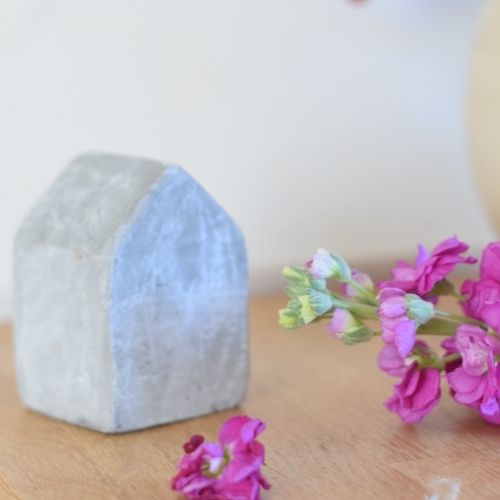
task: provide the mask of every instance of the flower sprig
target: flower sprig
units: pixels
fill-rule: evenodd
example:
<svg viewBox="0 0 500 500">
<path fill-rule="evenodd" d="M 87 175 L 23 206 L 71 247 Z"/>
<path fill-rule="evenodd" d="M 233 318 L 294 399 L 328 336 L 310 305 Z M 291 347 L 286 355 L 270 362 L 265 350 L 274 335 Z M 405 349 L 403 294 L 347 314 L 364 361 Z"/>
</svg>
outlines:
<svg viewBox="0 0 500 500">
<path fill-rule="evenodd" d="M 261 500 L 261 489 L 269 489 L 270 485 L 261 473 L 261 468 L 264 464 L 265 447 L 257 438 L 265 429 L 265 425 L 261 420 L 242 415 L 238 415 L 228 419 L 221 427 L 217 442 L 206 442 L 203 436 L 196 434 L 191 437 L 183 446 L 185 453 L 178 466 L 177 473 L 171 480 L 171 488 L 188 499 L 234 500 L 238 499 Z"/>
<path fill-rule="evenodd" d="M 378 356 L 378 367 L 389 375 L 399 377 L 392 395 L 385 403 L 388 409 L 398 414 L 405 423 L 418 422 L 438 404 L 441 394 L 441 381 L 445 379 L 456 402 L 474 409 L 486 420 L 500 425 L 500 267 L 500 242 L 488 245 L 483 252 L 478 281 L 466 280 L 457 291 L 447 276 L 460 264 L 476 264 L 477 259 L 464 255 L 469 247 L 454 236 L 442 242 L 429 252 L 420 244 L 414 265 L 398 260 L 392 272 L 392 279 L 375 284 L 367 274 L 351 268 L 342 257 L 320 248 L 304 267 L 284 267 L 283 274 L 289 284 L 286 289 L 289 299 L 287 306 L 279 311 L 279 324 L 285 328 L 294 329 L 315 322 L 326 320 L 328 332 L 348 345 L 369 341 L 379 335 L 383 344 Z M 463 315 L 439 309 L 439 298 L 444 295 L 452 296 L 461 306 Z M 442 354 L 438 354 L 420 338 L 426 335 L 444 336 Z M 330 283 L 338 283 L 334 290 Z"/>
</svg>

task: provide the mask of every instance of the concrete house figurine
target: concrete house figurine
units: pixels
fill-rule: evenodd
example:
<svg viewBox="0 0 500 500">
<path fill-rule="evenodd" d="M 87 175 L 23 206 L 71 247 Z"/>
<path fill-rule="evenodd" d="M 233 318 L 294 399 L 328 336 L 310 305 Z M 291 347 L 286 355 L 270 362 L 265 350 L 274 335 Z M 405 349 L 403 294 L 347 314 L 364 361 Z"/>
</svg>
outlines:
<svg viewBox="0 0 500 500">
<path fill-rule="evenodd" d="M 205 414 L 237 405 L 244 395 L 248 376 L 247 294 L 247 263 L 245 245 L 241 232 L 227 214 L 182 168 L 144 159 L 98 153 L 81 155 L 69 165 L 24 220 L 15 239 L 14 260 L 14 302 L 15 356 L 19 392 L 26 406 L 41 413 L 76 424 L 109 433 L 129 431 Z"/>
</svg>

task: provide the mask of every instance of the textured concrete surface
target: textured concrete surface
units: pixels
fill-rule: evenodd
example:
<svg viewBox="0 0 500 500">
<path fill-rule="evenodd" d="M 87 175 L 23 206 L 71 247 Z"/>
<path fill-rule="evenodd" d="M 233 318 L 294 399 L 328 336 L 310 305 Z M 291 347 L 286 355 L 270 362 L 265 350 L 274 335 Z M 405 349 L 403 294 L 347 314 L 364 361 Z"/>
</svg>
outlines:
<svg viewBox="0 0 500 500">
<path fill-rule="evenodd" d="M 80 156 L 68 166 L 23 222 L 15 241 L 14 275 L 15 285 L 14 312 L 16 364 L 19 392 L 28 407 L 51 416 L 105 432 L 123 432 L 196 416 L 236 405 L 244 395 L 248 376 L 247 267 L 245 244 L 239 229 L 224 211 L 182 168 L 149 160 L 96 153 Z"/>
</svg>

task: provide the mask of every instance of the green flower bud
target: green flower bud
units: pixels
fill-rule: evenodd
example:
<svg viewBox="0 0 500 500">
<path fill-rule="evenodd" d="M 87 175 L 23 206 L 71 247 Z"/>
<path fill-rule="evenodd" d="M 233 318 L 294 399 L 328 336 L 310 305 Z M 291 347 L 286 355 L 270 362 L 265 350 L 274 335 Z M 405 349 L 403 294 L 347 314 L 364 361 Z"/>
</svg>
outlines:
<svg viewBox="0 0 500 500">
<path fill-rule="evenodd" d="M 307 294 L 311 288 L 320 291 L 326 290 L 326 281 L 323 279 L 315 279 L 306 269 L 297 267 L 288 266 L 283 268 L 282 275 L 289 281 L 289 285 L 285 290 L 288 295 L 292 298 Z"/>
<path fill-rule="evenodd" d="M 311 322 L 331 309 L 333 305 L 333 302 L 329 294 L 324 293 L 313 289 L 310 289 L 307 294 L 297 297 L 298 301 L 300 302 L 301 308 L 300 314 L 303 321 L 306 324 Z"/>
<path fill-rule="evenodd" d="M 288 302 L 287 306 L 279 311 L 279 323 L 283 328 L 293 329 L 298 327 L 304 324 L 304 323 L 301 317 L 301 309 L 302 307 L 300 303 L 297 299 L 293 299 Z"/>
<path fill-rule="evenodd" d="M 349 345 L 358 344 L 356 343 L 366 342 L 371 340 L 373 336 L 373 332 L 367 325 L 362 325 L 357 328 L 353 329 L 349 329 L 342 335 L 341 339 L 345 344 Z"/>
<path fill-rule="evenodd" d="M 282 275 L 289 281 L 298 283 L 307 284 L 310 278 L 310 275 L 306 269 L 293 266 L 285 266 L 282 271 Z"/>
<path fill-rule="evenodd" d="M 303 325 L 303 321 L 299 313 L 298 315 L 294 310 L 287 308 L 279 310 L 279 325 L 285 328 L 290 329 L 294 329 L 299 327 Z"/>
<path fill-rule="evenodd" d="M 426 323 L 430 320 L 435 316 L 435 312 L 433 304 L 420 298 L 418 295 L 412 294 L 406 294 L 405 297 L 407 313 L 409 318 L 415 320 L 421 325 Z"/>
</svg>

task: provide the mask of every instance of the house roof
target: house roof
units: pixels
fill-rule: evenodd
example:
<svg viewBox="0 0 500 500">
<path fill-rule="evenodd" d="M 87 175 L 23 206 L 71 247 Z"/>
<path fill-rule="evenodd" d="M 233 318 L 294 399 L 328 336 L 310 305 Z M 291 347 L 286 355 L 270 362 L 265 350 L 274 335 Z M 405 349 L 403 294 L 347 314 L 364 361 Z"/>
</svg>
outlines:
<svg viewBox="0 0 500 500">
<path fill-rule="evenodd" d="M 83 252 L 100 253 L 113 241 L 121 226 L 128 221 L 140 203 L 152 189 L 156 182 L 170 169 L 178 170 L 178 167 L 147 159 L 99 153 L 87 153 L 79 156 L 70 163 L 42 197 L 24 220 L 16 238 L 17 243 L 34 245 L 44 244 L 62 248 L 73 248 Z"/>
</svg>

